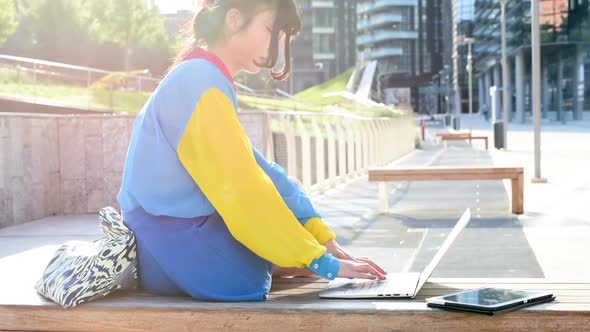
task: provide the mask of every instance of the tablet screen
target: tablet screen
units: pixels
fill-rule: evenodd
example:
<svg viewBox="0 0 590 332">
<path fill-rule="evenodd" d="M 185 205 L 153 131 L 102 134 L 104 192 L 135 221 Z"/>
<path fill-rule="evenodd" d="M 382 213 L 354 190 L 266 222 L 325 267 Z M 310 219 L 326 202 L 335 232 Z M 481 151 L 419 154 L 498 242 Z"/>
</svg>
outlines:
<svg viewBox="0 0 590 332">
<path fill-rule="evenodd" d="M 513 290 L 490 288 L 471 290 L 456 294 L 442 297 L 446 301 L 470 305 L 483 306 L 494 306 L 498 304 L 525 298 L 533 293 L 530 292 Z"/>
</svg>

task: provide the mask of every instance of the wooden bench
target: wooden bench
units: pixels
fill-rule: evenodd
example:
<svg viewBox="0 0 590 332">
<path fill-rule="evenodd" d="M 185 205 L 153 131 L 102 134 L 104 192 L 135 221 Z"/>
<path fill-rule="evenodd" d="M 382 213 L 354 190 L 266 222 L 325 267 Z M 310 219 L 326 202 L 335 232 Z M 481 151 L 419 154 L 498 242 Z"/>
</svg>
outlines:
<svg viewBox="0 0 590 332">
<path fill-rule="evenodd" d="M 389 210 L 388 187 L 388 182 L 395 181 L 434 181 L 457 180 L 497 180 L 510 179 L 512 191 L 512 212 L 515 214 L 524 214 L 524 172 L 522 167 L 430 167 L 426 168 L 394 169 L 369 169 L 368 176 L 369 181 L 380 182 L 379 194 L 380 200 L 380 211 L 385 212 Z"/>
<path fill-rule="evenodd" d="M 590 283 L 559 282 L 541 279 L 431 279 L 414 299 L 344 300 L 328 300 L 318 298 L 318 292 L 327 286 L 325 280 L 307 278 L 275 279 L 269 300 L 264 302 L 244 303 L 216 303 L 195 301 L 187 297 L 161 297 L 142 292 L 112 294 L 105 298 L 70 309 L 64 309 L 36 295 L 30 286 L 25 288 L 20 285 L 3 285 L 13 291 L 0 293 L 0 330 L 37 331 L 146 331 L 219 331 L 223 330 L 248 331 L 306 330 L 321 331 L 421 331 L 425 330 L 458 331 L 578 331 L 586 328 L 590 317 Z M 469 289 L 486 286 L 530 290 L 549 290 L 558 298 L 553 302 L 539 305 L 491 317 L 482 315 L 451 312 L 428 308 L 425 303 L 425 298 L 451 293 L 463 289 Z"/>
<path fill-rule="evenodd" d="M 444 143 L 446 149 L 446 145 L 447 141 L 458 140 L 469 140 L 469 144 L 471 144 L 473 140 L 483 140 L 485 144 L 485 149 L 488 150 L 489 148 L 488 140 L 488 136 L 478 135 L 473 135 L 470 133 L 438 133 L 437 136 L 441 138 L 441 139 Z"/>
</svg>

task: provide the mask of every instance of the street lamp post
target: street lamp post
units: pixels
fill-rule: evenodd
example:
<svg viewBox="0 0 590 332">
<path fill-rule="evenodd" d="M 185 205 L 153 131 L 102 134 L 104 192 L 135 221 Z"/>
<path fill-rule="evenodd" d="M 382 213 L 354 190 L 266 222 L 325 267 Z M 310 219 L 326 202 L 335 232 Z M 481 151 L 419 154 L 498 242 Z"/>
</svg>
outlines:
<svg viewBox="0 0 590 332">
<path fill-rule="evenodd" d="M 532 105 L 534 120 L 534 147 L 535 173 L 532 183 L 543 183 L 547 182 L 547 179 L 541 177 L 541 139 L 540 135 L 541 117 L 541 61 L 539 17 L 539 1 L 531 1 L 531 35 L 532 63 Z"/>
<path fill-rule="evenodd" d="M 504 149 L 507 150 L 507 132 L 509 117 L 508 110 L 509 112 L 510 94 L 510 80 L 508 71 L 506 43 L 506 6 L 507 0 L 501 0 L 501 38 L 502 60 L 501 59 L 502 67 L 502 76 L 503 108 L 503 137 Z M 532 3 L 538 1 L 530 1 Z"/>
<path fill-rule="evenodd" d="M 460 36 L 459 41 L 459 45 L 468 45 L 468 51 L 467 64 L 466 69 L 468 73 L 468 83 L 469 89 L 468 93 L 469 97 L 469 109 L 470 129 L 470 133 L 472 132 L 473 114 L 473 96 L 472 73 L 473 69 L 472 56 L 472 45 L 476 39 L 470 37 Z"/>
<path fill-rule="evenodd" d="M 473 88 L 472 73 L 473 69 L 472 62 L 472 42 L 471 42 L 469 43 L 468 44 L 468 62 L 467 66 L 469 85 L 469 103 L 470 125 L 470 133 L 471 135 L 473 124 Z"/>
<path fill-rule="evenodd" d="M 448 65 L 444 65 L 445 74 L 446 90 L 446 96 L 445 100 L 446 104 L 446 113 L 450 115 L 451 114 L 450 105 L 450 83 L 449 85 L 450 74 L 449 72 L 450 68 Z"/>
<path fill-rule="evenodd" d="M 326 78 L 325 75 L 326 77 L 323 67 L 324 69 L 324 65 L 323 62 L 318 62 L 314 63 L 314 66 L 321 77 L 320 78 L 320 84 L 324 82 Z"/>
</svg>

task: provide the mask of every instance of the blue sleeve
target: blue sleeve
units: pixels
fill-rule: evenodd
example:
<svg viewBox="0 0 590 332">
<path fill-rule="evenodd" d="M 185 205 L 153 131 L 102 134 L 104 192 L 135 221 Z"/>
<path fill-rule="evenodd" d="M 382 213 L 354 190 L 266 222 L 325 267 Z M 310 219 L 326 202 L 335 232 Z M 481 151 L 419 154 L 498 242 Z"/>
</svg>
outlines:
<svg viewBox="0 0 590 332">
<path fill-rule="evenodd" d="M 322 217 L 312 204 L 309 197 L 296 183 L 289 179 L 285 170 L 279 165 L 277 163 L 268 161 L 258 150 L 253 147 L 255 158 L 258 164 L 270 178 L 286 204 L 303 226 L 310 218 L 317 217 Z"/>
<path fill-rule="evenodd" d="M 312 261 L 308 269 L 317 275 L 318 275 L 326 279 L 331 280 L 335 279 L 339 272 L 340 264 L 339 260 L 329 253 L 324 253 L 322 256 Z"/>
</svg>

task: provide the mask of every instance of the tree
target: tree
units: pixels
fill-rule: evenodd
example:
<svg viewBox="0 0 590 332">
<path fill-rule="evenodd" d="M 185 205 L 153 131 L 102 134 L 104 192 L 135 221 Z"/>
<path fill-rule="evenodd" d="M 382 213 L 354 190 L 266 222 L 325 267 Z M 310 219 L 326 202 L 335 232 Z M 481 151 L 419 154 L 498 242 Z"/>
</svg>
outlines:
<svg viewBox="0 0 590 332">
<path fill-rule="evenodd" d="M 168 45 L 168 40 L 162 19 L 156 6 L 150 9 L 147 6 L 147 1 L 143 0 L 95 0 L 89 5 L 94 7 L 91 11 L 92 29 L 100 42 L 108 42 L 113 43 L 119 46 L 124 50 L 125 64 L 125 70 L 130 70 L 130 58 L 131 52 L 134 47 L 145 47 L 149 48 L 164 44 Z"/>
<path fill-rule="evenodd" d="M 15 6 L 14 5 L 14 0 L 0 0 L 0 46 L 2 46 L 6 41 L 14 32 L 17 26 Z"/>
<path fill-rule="evenodd" d="M 93 45 L 93 40 L 89 34 L 88 25 L 87 10 L 81 1 L 77 0 L 38 0 L 28 1 L 26 6 L 24 1 L 19 5 L 22 12 L 22 32 L 19 36 L 18 42 L 22 44 L 21 49 L 29 56 L 37 58 L 69 63 L 86 64 L 88 57 L 88 51 Z"/>
</svg>

